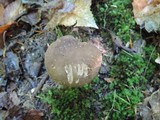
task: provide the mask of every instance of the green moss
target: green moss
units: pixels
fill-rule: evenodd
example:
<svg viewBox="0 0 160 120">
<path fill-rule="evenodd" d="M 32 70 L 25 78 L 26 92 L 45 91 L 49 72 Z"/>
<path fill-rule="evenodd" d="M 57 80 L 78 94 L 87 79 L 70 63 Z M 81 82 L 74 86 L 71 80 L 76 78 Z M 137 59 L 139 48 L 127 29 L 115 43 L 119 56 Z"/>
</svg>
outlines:
<svg viewBox="0 0 160 120">
<path fill-rule="evenodd" d="M 155 64 L 154 61 L 156 57 L 156 52 L 153 46 L 149 45 L 144 48 L 145 56 L 142 56 L 138 54 L 131 54 L 121 51 L 118 57 L 114 63 L 111 68 L 109 77 L 114 78 L 114 80 L 111 84 L 103 80 L 99 80 L 98 77 L 90 84 L 79 88 L 72 88 L 64 89 L 54 88 L 45 93 L 41 94 L 40 97 L 43 101 L 47 102 L 51 107 L 52 112 L 55 120 L 91 120 L 96 119 L 101 120 L 118 120 L 135 119 L 135 110 L 138 103 L 142 101 L 144 97 L 142 91 L 145 90 L 145 86 L 150 79 L 152 75 L 155 68 Z M 130 37 L 130 30 L 134 30 L 135 22 L 132 13 L 131 0 L 104 0 L 102 1 L 92 1 L 99 4 L 93 4 L 97 8 L 92 10 L 98 24 L 100 28 L 104 28 L 104 29 L 108 28 L 114 31 L 121 39 L 125 41 L 129 41 Z M 60 37 L 62 34 L 57 29 L 57 33 Z"/>
<path fill-rule="evenodd" d="M 97 7 L 94 11 L 95 18 L 97 23 L 100 27 L 105 29 L 107 28 L 113 30 L 116 34 L 118 36 L 123 40 L 125 41 L 129 41 L 131 36 L 130 35 L 130 30 L 133 30 L 135 26 L 135 22 L 132 11 L 132 7 L 131 0 L 121 0 L 123 1 L 117 0 L 108 0 L 104 2 L 98 2 L 100 3 L 96 5 Z"/>
<path fill-rule="evenodd" d="M 138 54 L 134 54 L 130 55 L 122 51 L 112 67 L 110 73 L 110 77 L 115 79 L 109 86 L 109 90 L 110 92 L 105 97 L 107 102 L 106 103 L 109 108 L 110 108 L 109 113 L 107 117 L 111 119 L 117 120 L 122 119 L 135 119 L 135 113 L 136 105 L 140 102 L 141 102 L 143 98 L 143 94 L 142 91 L 145 90 L 145 87 L 149 79 L 152 75 L 155 68 L 155 64 L 153 63 L 156 53 L 157 52 L 151 52 L 155 49 L 151 46 L 149 46 L 145 48 L 146 54 L 145 58 Z"/>
<path fill-rule="evenodd" d="M 127 54 L 123 51 L 121 51 L 117 59 L 114 63 L 110 71 L 110 77 L 115 79 L 112 83 L 108 83 L 104 80 L 100 80 L 97 76 L 92 82 L 93 83 L 77 88 L 68 88 L 64 89 L 56 87 L 40 95 L 41 100 L 47 103 L 51 106 L 51 110 L 55 120 L 78 120 L 76 119 L 84 120 L 88 120 L 99 119 L 97 120 L 105 119 L 122 120 L 130 119 L 134 119 L 135 115 L 135 111 L 137 104 L 143 100 L 143 95 L 142 91 L 145 90 L 145 85 L 146 85 L 154 70 L 155 66 L 153 62 L 156 55 L 156 51 L 153 51 L 153 47 L 152 46 L 145 48 L 146 54 L 145 58 L 138 54 Z"/>
<path fill-rule="evenodd" d="M 47 92 L 43 93 L 39 96 L 41 99 L 43 101 L 47 103 L 51 106 L 51 110 L 53 114 L 54 118 L 54 120 L 93 120 L 95 117 L 100 116 L 101 116 L 100 113 L 96 113 L 94 104 L 98 101 L 98 94 L 93 89 L 93 85 L 100 80 L 96 77 L 93 82 L 92 84 L 86 85 L 82 87 L 76 88 L 57 88 L 57 87 L 52 89 Z"/>
</svg>

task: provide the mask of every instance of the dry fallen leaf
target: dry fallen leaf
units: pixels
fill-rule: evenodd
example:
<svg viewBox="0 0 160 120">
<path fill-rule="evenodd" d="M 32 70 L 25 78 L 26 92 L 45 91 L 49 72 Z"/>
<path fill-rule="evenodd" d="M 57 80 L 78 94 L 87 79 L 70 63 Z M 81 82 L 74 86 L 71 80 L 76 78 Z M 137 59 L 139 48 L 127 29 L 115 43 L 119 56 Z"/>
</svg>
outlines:
<svg viewBox="0 0 160 120">
<path fill-rule="evenodd" d="M 35 11 L 34 11 L 24 16 L 22 16 L 20 20 L 24 21 L 24 22 L 28 23 L 33 26 L 34 25 L 36 25 L 41 19 L 41 11 L 39 10 Z"/>
<path fill-rule="evenodd" d="M 63 3 L 63 7 L 58 9 L 57 11 L 53 12 L 52 17 L 49 22 L 46 26 L 46 30 L 47 29 L 53 28 L 58 25 L 71 26 L 73 25 L 78 26 L 89 27 L 98 28 L 98 26 L 97 26 L 93 17 L 93 15 L 91 11 L 90 12 L 91 0 L 72 0 L 72 2 L 70 1 L 64 0 Z"/>
<path fill-rule="evenodd" d="M 21 0 L 17 0 L 13 2 L 6 7 L 4 11 L 4 22 L 6 23 L 13 22 L 16 18 L 17 20 L 17 16 L 18 17 L 26 10 L 23 6 Z"/>
<path fill-rule="evenodd" d="M 26 114 L 24 118 L 24 120 L 42 120 L 42 118 L 40 118 L 44 115 L 43 112 L 42 112 L 38 110 L 29 110 Z"/>
<path fill-rule="evenodd" d="M 13 24 L 11 23 L 7 23 L 7 24 L 0 26 L 0 34 L 1 34 L 6 30 Z"/>
<path fill-rule="evenodd" d="M 0 25 L 3 25 L 4 23 L 4 19 L 3 15 L 4 11 L 4 7 L 1 3 L 0 6 Z"/>
<path fill-rule="evenodd" d="M 89 27 L 98 28 L 98 26 L 97 26 L 93 17 L 93 15 L 91 11 L 90 12 L 91 0 L 75 0 L 74 5 L 75 3 L 75 9 L 67 14 L 65 17 L 63 17 L 59 24 L 61 25 L 70 26 L 75 24 L 75 26 L 82 26 Z"/>
<path fill-rule="evenodd" d="M 132 4 L 133 6 L 133 10 L 136 22 L 143 28 L 144 27 L 148 32 L 155 31 L 159 31 L 160 29 L 160 0 L 144 0 L 138 1 L 140 0 L 134 0 Z"/>
<path fill-rule="evenodd" d="M 20 104 L 20 100 L 17 95 L 15 91 L 14 91 L 10 93 L 9 97 L 13 104 L 14 105 L 19 105 Z"/>
<path fill-rule="evenodd" d="M 4 6 L 2 4 L 0 4 L 0 25 L 2 25 L 2 26 L 0 26 L 0 34 L 2 34 L 6 30 L 8 29 L 12 23 L 5 24 L 5 21 L 4 21 L 4 11 L 5 9 L 4 9 Z M 5 25 L 4 25 L 5 24 Z"/>
<path fill-rule="evenodd" d="M 143 117 L 140 119 L 145 120 L 160 120 L 160 89 L 154 92 L 148 97 L 145 98 L 143 103 L 140 103 L 138 107 L 138 111 L 140 112 L 140 116 Z"/>
<path fill-rule="evenodd" d="M 157 91 L 151 95 L 151 97 L 149 101 L 149 103 L 151 107 L 153 113 L 152 116 L 155 120 L 160 120 L 160 90 Z"/>
<path fill-rule="evenodd" d="M 25 9 L 26 10 L 23 6 L 21 0 L 17 0 L 13 2 L 12 2 L 5 7 L 4 6 L 3 4 L 0 4 L 0 34 L 2 33 L 10 27 L 14 21 L 15 20 L 19 17 L 20 17 L 23 12 L 24 14 Z"/>
</svg>

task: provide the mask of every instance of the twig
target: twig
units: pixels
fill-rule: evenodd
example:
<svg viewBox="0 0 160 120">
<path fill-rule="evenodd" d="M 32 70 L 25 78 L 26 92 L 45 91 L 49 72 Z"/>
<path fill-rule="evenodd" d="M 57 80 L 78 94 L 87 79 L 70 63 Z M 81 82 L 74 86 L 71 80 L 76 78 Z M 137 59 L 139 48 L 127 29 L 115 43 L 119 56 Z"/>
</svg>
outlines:
<svg viewBox="0 0 160 120">
<path fill-rule="evenodd" d="M 107 30 L 110 34 L 113 42 L 116 46 L 128 52 L 132 53 L 136 53 L 136 51 L 127 47 L 125 47 L 122 43 L 121 39 L 112 32 L 111 30 L 107 29 Z"/>
<path fill-rule="evenodd" d="M 32 95 L 34 97 L 35 97 L 42 87 L 45 82 L 48 78 L 49 77 L 46 73 L 43 78 L 42 78 L 40 82 L 35 89 Z"/>
</svg>

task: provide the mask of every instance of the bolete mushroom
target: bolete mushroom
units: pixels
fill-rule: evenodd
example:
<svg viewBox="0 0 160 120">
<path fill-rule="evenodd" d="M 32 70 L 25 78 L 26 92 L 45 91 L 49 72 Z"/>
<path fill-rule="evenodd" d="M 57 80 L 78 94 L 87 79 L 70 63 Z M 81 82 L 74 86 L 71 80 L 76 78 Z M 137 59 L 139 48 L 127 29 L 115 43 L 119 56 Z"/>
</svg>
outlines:
<svg viewBox="0 0 160 120">
<path fill-rule="evenodd" d="M 49 75 L 54 81 L 66 87 L 76 87 L 81 86 L 87 83 L 90 83 L 95 76 L 97 75 L 102 62 L 102 55 L 99 49 L 94 46 L 93 44 L 85 42 L 81 42 L 76 39 L 72 36 L 71 35 L 67 35 L 58 39 L 49 46 L 45 54 L 45 65 Z"/>
</svg>

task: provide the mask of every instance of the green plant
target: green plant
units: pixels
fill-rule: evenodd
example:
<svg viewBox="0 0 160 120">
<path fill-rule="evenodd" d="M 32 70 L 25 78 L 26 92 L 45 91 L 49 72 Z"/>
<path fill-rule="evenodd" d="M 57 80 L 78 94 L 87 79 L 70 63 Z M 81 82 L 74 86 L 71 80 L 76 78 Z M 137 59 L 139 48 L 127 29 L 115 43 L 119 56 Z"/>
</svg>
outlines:
<svg viewBox="0 0 160 120">
<path fill-rule="evenodd" d="M 109 90 L 110 92 L 106 95 L 105 100 L 106 98 L 107 103 L 106 103 L 109 108 L 109 111 L 106 111 L 107 115 L 106 116 L 107 118 L 116 120 L 123 119 L 134 119 L 135 115 L 135 108 L 138 103 L 142 101 L 143 95 L 142 91 L 145 89 L 145 86 L 152 73 L 154 70 L 155 66 L 152 62 L 154 59 L 156 52 L 152 52 L 153 48 L 154 47 L 146 47 L 145 49 L 146 53 L 146 57 L 144 59 L 141 55 L 137 54 L 126 54 L 126 53 L 122 51 L 114 64 L 111 69 L 110 73 L 110 77 L 114 78 L 115 79 L 109 86 Z M 147 56 L 150 54 L 152 56 Z"/>
<path fill-rule="evenodd" d="M 82 119 L 92 119 L 93 117 L 92 110 L 90 109 L 91 105 L 91 101 L 90 100 L 87 96 L 86 89 L 74 88 L 62 89 L 55 88 L 51 90 L 49 90 L 44 96 L 44 94 L 41 96 L 42 100 L 46 102 L 47 102 L 50 106 L 51 104 L 52 112 L 54 115 L 54 120 L 71 120 Z M 83 92 L 80 91 L 82 90 Z M 89 113 L 89 117 L 88 115 Z"/>
<path fill-rule="evenodd" d="M 124 119 L 122 120 L 130 119 L 134 119 L 135 113 L 135 109 L 137 104 L 142 101 L 143 97 L 142 91 L 145 89 L 145 85 L 152 74 L 155 67 L 153 62 L 156 57 L 156 52 L 152 46 L 147 46 L 144 50 L 146 53 L 145 58 L 138 54 L 130 54 L 123 51 L 120 52 L 119 56 L 112 67 L 110 71 L 110 77 L 114 78 L 114 81 L 108 85 L 105 81 L 101 80 L 97 77 L 91 83 L 79 88 L 59 88 L 55 87 L 47 92 L 40 95 L 41 100 L 48 103 L 51 107 L 51 110 L 54 116 L 54 120 L 78 120 L 76 119 L 85 120 L 91 120 L 95 119 L 102 120 L 100 119 L 111 120 L 109 119 L 117 120 Z"/>
<path fill-rule="evenodd" d="M 97 78 L 90 84 L 79 88 L 74 88 L 64 89 L 54 88 L 50 90 L 46 93 L 41 94 L 40 97 L 43 101 L 47 102 L 51 107 L 52 112 L 54 115 L 54 120 L 79 120 L 77 119 L 84 120 L 91 120 L 95 119 L 102 120 L 100 119 L 111 120 L 109 119 L 117 120 L 121 120 L 134 119 L 136 106 L 140 102 L 141 102 L 144 97 L 142 91 L 145 90 L 145 86 L 152 75 L 155 67 L 154 61 L 156 57 L 156 53 L 152 45 L 144 47 L 145 55 L 146 56 L 142 56 L 138 54 L 131 54 L 121 51 L 117 59 L 113 65 L 110 71 L 110 77 L 115 79 L 112 83 L 108 84 L 104 81 Z M 99 24 L 100 28 L 108 28 L 114 31 L 122 40 L 127 41 L 130 39 L 130 30 L 134 29 L 135 23 L 132 15 L 131 2 L 130 0 L 121 1 L 117 0 L 105 0 L 97 2 L 100 4 L 96 4 L 97 11 L 94 8 L 93 12 L 95 13 L 97 23 Z"/>
<path fill-rule="evenodd" d="M 96 77 L 91 84 L 86 85 L 82 87 L 76 88 L 60 88 L 56 87 L 52 89 L 47 92 L 43 93 L 39 96 L 41 99 L 43 101 L 47 103 L 51 106 L 51 110 L 54 116 L 54 120 L 92 120 L 96 117 L 100 118 L 101 115 L 102 117 L 101 113 L 96 111 L 95 108 L 95 104 L 98 104 L 99 99 L 99 95 L 101 91 L 95 91 L 93 88 L 94 85 L 99 82 L 99 81 L 98 77 Z"/>
<path fill-rule="evenodd" d="M 96 5 L 97 7 L 96 11 L 94 12 L 95 14 L 96 21 L 99 26 L 105 29 L 107 28 L 113 30 L 121 39 L 125 41 L 129 41 L 130 39 L 130 30 L 134 29 L 135 25 L 135 21 L 133 17 L 131 0 L 108 0 L 104 2 L 98 2 L 100 3 Z"/>
</svg>

